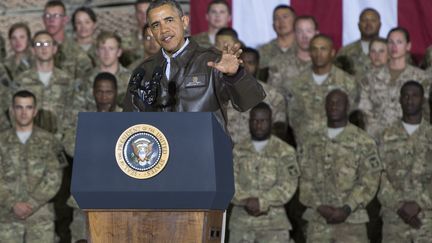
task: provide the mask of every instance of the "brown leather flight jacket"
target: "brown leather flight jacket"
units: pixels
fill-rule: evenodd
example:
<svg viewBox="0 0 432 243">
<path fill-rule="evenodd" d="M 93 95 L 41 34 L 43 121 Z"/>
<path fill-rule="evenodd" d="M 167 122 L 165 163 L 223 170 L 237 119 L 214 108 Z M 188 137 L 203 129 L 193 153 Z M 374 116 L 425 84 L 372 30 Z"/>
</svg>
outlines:
<svg viewBox="0 0 432 243">
<path fill-rule="evenodd" d="M 246 72 L 241 66 L 236 75 L 232 76 L 223 75 L 220 71 L 207 66 L 207 61 L 218 61 L 221 57 L 221 53 L 214 48 L 208 49 L 200 47 L 197 43 L 190 39 L 190 43 L 186 47 L 179 55 L 171 59 L 170 79 L 168 80 L 163 72 L 157 99 L 154 105 L 145 105 L 136 95 L 132 95 L 128 86 L 128 90 L 123 107 L 124 111 L 162 111 L 185 112 L 213 112 L 226 132 L 226 121 L 227 123 L 226 108 L 229 100 L 231 101 L 234 108 L 240 111 L 245 111 L 253 107 L 265 98 L 266 94 L 262 87 L 252 75 L 246 73 Z M 144 80 L 151 80 L 156 67 L 160 67 L 165 71 L 167 63 L 161 51 L 159 53 L 145 60 L 140 66 L 145 70 L 145 75 Z M 173 83 L 169 84 L 170 81 L 175 83 L 174 93 L 172 90 Z"/>
</svg>

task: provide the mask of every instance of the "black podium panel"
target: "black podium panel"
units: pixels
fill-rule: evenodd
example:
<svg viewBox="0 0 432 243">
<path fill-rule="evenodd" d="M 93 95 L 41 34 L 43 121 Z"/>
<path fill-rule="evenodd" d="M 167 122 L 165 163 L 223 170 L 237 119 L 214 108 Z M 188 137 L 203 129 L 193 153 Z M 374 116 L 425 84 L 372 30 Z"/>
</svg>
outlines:
<svg viewBox="0 0 432 243">
<path fill-rule="evenodd" d="M 212 113 L 103 113 L 89 113 L 79 113 L 75 156 L 74 160 L 71 191 L 81 209 L 222 209 L 226 209 L 234 193 L 234 186 L 232 160 L 232 145 L 229 137 L 225 134 Z M 120 168 L 116 161 L 115 152 L 116 143 L 123 132 L 130 127 L 139 124 L 147 124 L 158 128 L 165 136 L 169 144 L 169 158 L 164 169 L 154 177 L 146 179 L 136 179 L 125 174 Z"/>
</svg>

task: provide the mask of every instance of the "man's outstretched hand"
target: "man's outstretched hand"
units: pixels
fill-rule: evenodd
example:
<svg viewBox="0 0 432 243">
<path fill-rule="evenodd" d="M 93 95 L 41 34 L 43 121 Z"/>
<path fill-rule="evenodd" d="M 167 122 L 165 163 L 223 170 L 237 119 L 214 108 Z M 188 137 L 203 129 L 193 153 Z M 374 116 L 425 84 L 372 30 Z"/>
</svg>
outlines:
<svg viewBox="0 0 432 243">
<path fill-rule="evenodd" d="M 225 44 L 222 52 L 222 56 L 220 61 L 216 63 L 211 61 L 207 63 L 208 66 L 214 68 L 218 70 L 224 74 L 230 76 L 232 76 L 236 74 L 240 65 L 243 62 L 240 58 L 241 52 L 242 54 L 242 49 L 240 49 L 240 45 L 241 44 L 237 43 L 233 45 L 231 45 Z"/>
</svg>

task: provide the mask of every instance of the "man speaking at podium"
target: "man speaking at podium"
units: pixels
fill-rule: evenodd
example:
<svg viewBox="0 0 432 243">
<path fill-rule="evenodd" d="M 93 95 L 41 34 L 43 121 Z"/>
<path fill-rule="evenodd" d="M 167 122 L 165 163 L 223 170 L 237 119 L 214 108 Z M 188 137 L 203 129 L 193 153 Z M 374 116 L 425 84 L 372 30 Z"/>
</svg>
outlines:
<svg viewBox="0 0 432 243">
<path fill-rule="evenodd" d="M 180 4 L 174 0 L 157 0 L 151 3 L 147 11 L 148 20 L 153 36 L 162 48 L 160 52 L 145 60 L 134 72 L 131 77 L 124 105 L 124 111 L 203 112 L 214 112 L 220 124 L 226 129 L 226 105 L 230 99 L 234 108 L 240 111 L 245 111 L 259 103 L 265 97 L 265 93 L 257 81 L 240 66 L 241 62 L 239 58 L 242 51 L 239 45 L 225 46 L 222 53 L 214 49 L 206 49 L 201 47 L 190 38 L 185 38 L 185 32 L 189 23 L 189 16 L 184 16 Z"/>
</svg>

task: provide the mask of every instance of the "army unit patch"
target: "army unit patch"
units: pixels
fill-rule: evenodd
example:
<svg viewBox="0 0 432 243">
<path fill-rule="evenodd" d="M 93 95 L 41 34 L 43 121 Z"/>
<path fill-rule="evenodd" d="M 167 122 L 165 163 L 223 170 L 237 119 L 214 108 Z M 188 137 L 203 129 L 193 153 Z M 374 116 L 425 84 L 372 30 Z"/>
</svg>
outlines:
<svg viewBox="0 0 432 243">
<path fill-rule="evenodd" d="M 140 124 L 131 127 L 125 130 L 118 139 L 115 150 L 115 154 L 117 162 L 121 170 L 129 176 L 138 179 L 147 179 L 155 176 L 163 170 L 167 163 L 169 156 L 169 145 L 167 140 L 163 133 L 160 130 L 153 126 L 145 124 Z"/>
</svg>

